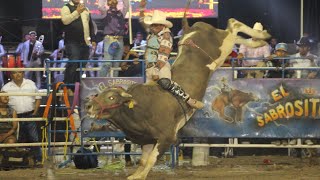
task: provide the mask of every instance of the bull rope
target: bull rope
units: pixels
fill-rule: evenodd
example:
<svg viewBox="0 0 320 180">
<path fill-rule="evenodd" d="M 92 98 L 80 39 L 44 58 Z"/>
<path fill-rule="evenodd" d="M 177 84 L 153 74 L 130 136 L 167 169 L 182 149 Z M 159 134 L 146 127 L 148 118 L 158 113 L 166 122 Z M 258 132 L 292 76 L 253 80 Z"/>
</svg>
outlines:
<svg viewBox="0 0 320 180">
<path fill-rule="evenodd" d="M 199 46 L 191 39 L 187 39 L 182 43 L 178 43 L 178 46 L 182 46 L 183 45 L 188 46 L 199 49 L 200 50 L 212 60 L 212 64 L 213 62 L 216 66 L 218 65 L 212 57 L 203 49 Z"/>
</svg>

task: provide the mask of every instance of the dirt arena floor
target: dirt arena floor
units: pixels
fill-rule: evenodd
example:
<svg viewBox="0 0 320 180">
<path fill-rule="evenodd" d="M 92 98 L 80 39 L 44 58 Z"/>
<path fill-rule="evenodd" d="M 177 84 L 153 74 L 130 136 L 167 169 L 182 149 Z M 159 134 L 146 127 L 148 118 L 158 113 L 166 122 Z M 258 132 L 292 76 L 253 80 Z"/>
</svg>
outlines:
<svg viewBox="0 0 320 180">
<path fill-rule="evenodd" d="M 292 180 L 301 179 L 320 179 L 320 157 L 308 158 L 300 158 L 284 156 L 238 156 L 240 157 L 226 158 L 210 158 L 210 165 L 199 167 L 192 167 L 190 163 L 186 160 L 186 163 L 172 169 L 167 166 L 162 162 L 159 162 L 151 171 L 147 179 L 154 180 L 195 180 L 218 179 L 266 179 L 270 180 L 281 179 L 288 179 Z M 99 179 L 114 180 L 120 180 L 124 179 L 135 171 L 136 166 L 114 169 L 111 170 L 104 167 L 94 169 L 84 170 L 77 169 L 71 165 L 69 168 L 55 169 L 49 172 L 46 168 L 28 169 L 22 169 L 6 171 L 0 171 L 0 179 L 34 179 L 46 179 L 69 180 L 74 179 L 95 180 Z"/>
</svg>

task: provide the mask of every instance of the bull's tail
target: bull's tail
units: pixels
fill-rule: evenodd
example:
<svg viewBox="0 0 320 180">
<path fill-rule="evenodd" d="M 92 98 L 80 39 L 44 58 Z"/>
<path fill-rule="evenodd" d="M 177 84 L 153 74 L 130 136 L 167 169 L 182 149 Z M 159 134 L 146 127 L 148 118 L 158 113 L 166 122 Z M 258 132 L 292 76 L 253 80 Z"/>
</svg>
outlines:
<svg viewBox="0 0 320 180">
<path fill-rule="evenodd" d="M 187 18 L 187 12 L 189 9 L 191 2 L 191 0 L 188 0 L 184 13 L 184 16 L 182 20 L 182 28 L 184 33 L 186 33 L 189 29 L 190 28 Z"/>
</svg>

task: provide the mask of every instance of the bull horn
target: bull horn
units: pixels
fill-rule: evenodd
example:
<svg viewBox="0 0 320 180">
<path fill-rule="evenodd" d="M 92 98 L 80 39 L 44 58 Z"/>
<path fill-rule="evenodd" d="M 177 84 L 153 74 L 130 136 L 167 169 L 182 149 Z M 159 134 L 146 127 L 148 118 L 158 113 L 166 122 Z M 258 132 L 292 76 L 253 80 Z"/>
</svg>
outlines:
<svg viewBox="0 0 320 180">
<path fill-rule="evenodd" d="M 131 95 L 130 94 L 125 92 L 121 92 L 120 95 L 123 97 L 131 98 L 133 96 Z"/>
</svg>

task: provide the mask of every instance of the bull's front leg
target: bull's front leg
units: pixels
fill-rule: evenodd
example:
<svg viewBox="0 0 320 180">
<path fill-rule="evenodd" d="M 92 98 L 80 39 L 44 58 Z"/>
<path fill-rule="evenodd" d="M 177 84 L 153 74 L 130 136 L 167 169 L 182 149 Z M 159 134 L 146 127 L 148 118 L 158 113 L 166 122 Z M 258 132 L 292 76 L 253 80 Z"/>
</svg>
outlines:
<svg viewBox="0 0 320 180">
<path fill-rule="evenodd" d="M 158 148 L 159 144 L 158 142 L 154 147 L 149 155 L 149 157 L 148 157 L 144 167 L 143 170 L 138 173 L 135 173 L 133 177 L 131 178 L 136 179 L 142 179 L 142 180 L 146 179 L 146 178 L 152 167 L 153 167 L 157 160 L 158 154 L 159 156 L 159 152 Z M 127 179 L 130 179 L 131 175 L 130 177 Z"/>
<path fill-rule="evenodd" d="M 139 175 L 145 168 L 146 165 L 148 160 L 151 153 L 154 148 L 154 145 L 153 144 L 149 144 L 147 145 L 143 145 L 142 148 L 142 154 L 139 165 L 138 169 L 136 170 L 134 174 L 133 174 L 127 178 L 128 180 L 141 179 L 141 177 Z"/>
</svg>

